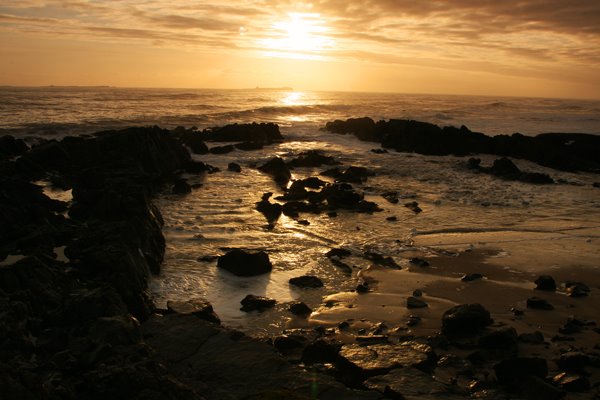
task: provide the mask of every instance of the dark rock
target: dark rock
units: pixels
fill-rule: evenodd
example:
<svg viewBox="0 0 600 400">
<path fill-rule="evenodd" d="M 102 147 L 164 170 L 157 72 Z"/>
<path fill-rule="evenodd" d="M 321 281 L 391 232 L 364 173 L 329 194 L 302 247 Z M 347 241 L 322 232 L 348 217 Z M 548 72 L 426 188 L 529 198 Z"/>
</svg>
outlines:
<svg viewBox="0 0 600 400">
<path fill-rule="evenodd" d="M 352 252 L 346 249 L 340 248 L 335 248 L 330 250 L 325 253 L 325 256 L 329 258 L 335 257 L 342 258 L 353 255 L 352 254 Z"/>
<path fill-rule="evenodd" d="M 429 262 L 421 258 L 415 257 L 416 258 L 411 258 L 409 261 L 410 264 L 415 265 L 419 267 L 427 267 L 431 264 Z"/>
<path fill-rule="evenodd" d="M 263 148 L 264 144 L 261 142 L 242 142 L 234 145 L 235 148 L 240 150 L 247 151 L 259 150 Z"/>
<path fill-rule="evenodd" d="M 235 150 L 234 146 L 232 145 L 226 145 L 222 146 L 218 146 L 212 147 L 208 151 L 212 154 L 226 154 L 231 152 Z"/>
<path fill-rule="evenodd" d="M 338 329 L 343 330 L 345 330 L 349 328 L 350 326 L 349 322 L 345 321 L 338 323 Z"/>
<path fill-rule="evenodd" d="M 331 212 L 327 212 L 328 217 L 333 218 L 337 217 L 338 215 L 338 213 L 334 211 L 329 211 Z"/>
<path fill-rule="evenodd" d="M 359 183 L 363 183 L 369 178 L 367 177 L 371 176 L 375 174 L 366 169 L 368 168 L 363 167 L 349 166 L 339 177 L 335 178 L 340 182 Z"/>
<path fill-rule="evenodd" d="M 271 192 L 266 192 L 268 193 L 263 194 L 261 201 L 256 203 L 256 209 L 264 215 L 268 222 L 269 226 L 274 226 L 283 212 L 283 206 L 277 203 L 271 203 L 269 200 L 272 194 Z"/>
<path fill-rule="evenodd" d="M 352 271 L 352 267 L 351 267 L 347 264 L 337 258 L 330 258 L 331 263 L 348 275 L 351 275 Z"/>
<path fill-rule="evenodd" d="M 261 311 L 268 308 L 272 308 L 277 302 L 277 300 L 266 297 L 261 296 L 257 296 L 249 294 L 243 299 L 241 301 L 242 307 L 239 309 L 246 312 L 248 312 L 256 310 Z"/>
<path fill-rule="evenodd" d="M 337 361 L 339 357 L 338 353 L 341 347 L 341 343 L 327 341 L 322 339 L 318 339 L 304 348 L 301 359 L 305 364 L 324 363 L 329 363 Z"/>
<path fill-rule="evenodd" d="M 481 305 L 477 303 L 472 304 L 465 304 L 456 306 L 448 310 L 443 314 L 442 321 L 442 333 L 448 336 L 466 336 L 475 334 L 482 329 L 492 323 L 489 312 Z"/>
<path fill-rule="evenodd" d="M 524 398 L 528 400 L 558 400 L 564 397 L 565 393 L 558 388 L 550 384 L 540 377 L 530 376 L 525 378 L 521 384 L 521 393 Z"/>
<path fill-rule="evenodd" d="M 419 308 L 423 308 L 428 307 L 428 304 L 424 301 L 418 298 L 412 296 L 407 298 L 406 303 L 406 307 L 410 309 Z"/>
<path fill-rule="evenodd" d="M 323 287 L 323 283 L 318 277 L 314 276 L 305 275 L 299 277 L 291 278 L 289 281 L 290 284 L 302 288 L 318 288 Z"/>
<path fill-rule="evenodd" d="M 401 268 L 395 261 L 391 256 L 384 256 L 378 253 L 371 251 L 365 251 L 364 256 L 367 259 L 375 263 L 376 264 L 385 266 L 390 268 L 401 269 Z"/>
<path fill-rule="evenodd" d="M 212 173 L 217 171 L 218 169 L 214 167 L 199 161 L 190 161 L 186 163 L 185 168 L 186 172 L 196 174 L 205 172 Z"/>
<path fill-rule="evenodd" d="M 198 132 L 194 130 L 187 130 L 183 127 L 179 127 L 171 131 L 181 142 L 190 148 L 193 153 L 198 154 L 204 154 L 208 153 L 208 148 L 202 139 L 202 135 Z"/>
<path fill-rule="evenodd" d="M 471 274 L 466 274 L 461 277 L 461 281 L 465 282 L 469 282 L 482 279 L 483 277 L 483 275 L 479 273 L 469 273 Z"/>
<path fill-rule="evenodd" d="M 25 142 L 21 139 L 17 139 L 10 135 L 6 135 L 4 136 L 0 136 L 0 160 L 2 160 L 17 156 L 25 153 L 29 148 Z"/>
<path fill-rule="evenodd" d="M 566 292 L 569 297 L 573 297 L 575 298 L 588 296 L 590 289 L 587 285 L 579 282 L 567 281 L 565 284 Z"/>
<path fill-rule="evenodd" d="M 370 292 L 369 291 L 369 288 L 367 283 L 365 281 L 364 283 L 358 284 L 355 289 L 357 293 L 361 294 Z"/>
<path fill-rule="evenodd" d="M 210 255 L 205 255 L 197 258 L 197 261 L 206 262 L 212 262 L 218 259 L 219 257 L 220 256 Z"/>
<path fill-rule="evenodd" d="M 360 335 L 355 337 L 355 340 L 362 345 L 378 344 L 383 343 L 388 343 L 390 338 L 386 335 L 376 334 L 372 334 L 374 335 L 362 336 Z"/>
<path fill-rule="evenodd" d="M 409 202 L 404 205 L 404 206 L 412 211 L 417 214 L 423 211 L 422 210 L 416 201 L 412 201 L 414 202 Z"/>
<path fill-rule="evenodd" d="M 399 192 L 392 191 L 390 192 L 385 192 L 380 195 L 389 202 L 393 204 L 397 204 L 399 202 L 398 193 Z"/>
<path fill-rule="evenodd" d="M 177 179 L 174 183 L 174 185 L 172 191 L 175 194 L 186 194 L 191 193 L 192 189 L 185 179 Z"/>
<path fill-rule="evenodd" d="M 258 171 L 259 170 L 272 176 L 276 183 L 284 187 L 289 181 L 291 177 L 291 173 L 288 167 L 282 159 L 278 157 L 274 157 L 266 163 L 258 167 Z"/>
<path fill-rule="evenodd" d="M 413 292 L 413 296 L 416 297 L 421 297 L 423 295 L 422 290 L 418 289 L 415 289 Z"/>
<path fill-rule="evenodd" d="M 301 225 L 307 226 L 311 224 L 310 223 L 308 220 L 298 220 L 297 223 Z"/>
<path fill-rule="evenodd" d="M 505 327 L 487 333 L 480 337 L 478 341 L 478 346 L 492 352 L 493 353 L 502 357 L 516 357 L 518 352 L 517 331 L 512 327 Z"/>
<path fill-rule="evenodd" d="M 538 331 L 535 331 L 531 333 L 524 333 L 520 334 L 518 338 L 520 342 L 531 344 L 540 344 L 544 343 L 544 337 L 542 333 Z"/>
<path fill-rule="evenodd" d="M 535 281 L 537 290 L 550 291 L 555 291 L 556 289 L 556 284 L 554 279 L 550 276 L 547 275 L 543 275 L 538 277 Z"/>
<path fill-rule="evenodd" d="M 409 327 L 415 326 L 419 324 L 421 320 L 421 317 L 416 315 L 414 315 L 410 314 L 406 322 L 406 325 Z"/>
<path fill-rule="evenodd" d="M 334 165 L 338 164 L 333 157 L 323 155 L 320 151 L 316 150 L 309 150 L 299 154 L 298 157 L 291 160 L 287 163 L 289 167 L 293 168 L 300 167 L 318 167 L 322 165 Z"/>
<path fill-rule="evenodd" d="M 554 308 L 553 306 L 544 299 L 537 297 L 532 297 L 528 299 L 527 300 L 527 308 L 545 310 L 553 310 Z"/>
<path fill-rule="evenodd" d="M 377 133 L 375 122 L 370 118 L 365 117 L 361 118 L 351 118 L 345 121 L 337 120 L 327 123 L 324 129 L 330 132 L 340 134 L 353 134 L 361 140 L 366 141 L 377 141 L 381 138 Z"/>
<path fill-rule="evenodd" d="M 238 276 L 251 276 L 258 275 L 270 272 L 272 269 L 272 265 L 267 254 L 263 251 L 252 253 L 247 252 L 243 250 L 236 249 L 228 252 L 224 255 L 219 257 L 217 263 L 217 267 L 222 268 Z"/>
<path fill-rule="evenodd" d="M 332 208 L 356 209 L 361 201 L 362 201 L 364 196 L 354 191 L 351 185 L 343 183 L 336 183 L 324 187 L 321 192 L 328 204 Z"/>
<path fill-rule="evenodd" d="M 276 337 L 273 341 L 273 346 L 280 352 L 285 354 L 288 351 L 304 347 L 304 339 L 296 336 L 284 335 Z"/>
<path fill-rule="evenodd" d="M 306 316 L 312 313 L 312 309 L 309 307 L 304 303 L 300 301 L 295 301 L 297 302 L 294 302 L 290 305 L 289 310 L 292 314 L 300 316 Z"/>
<path fill-rule="evenodd" d="M 241 172 L 241 167 L 239 164 L 231 162 L 231 163 L 228 164 L 228 171 L 240 173 L 238 172 Z"/>
<path fill-rule="evenodd" d="M 481 159 L 477 158 L 469 158 L 468 162 L 467 163 L 467 167 L 470 169 L 474 169 L 476 170 L 480 168 Z"/>
<path fill-rule="evenodd" d="M 235 142 L 248 142 L 268 144 L 284 140 L 280 133 L 278 125 L 271 123 L 252 123 L 250 124 L 234 124 L 207 129 L 202 132 L 204 139 L 210 141 Z"/>
<path fill-rule="evenodd" d="M 577 372 L 581 372 L 586 365 L 588 365 L 590 358 L 587 354 L 582 352 L 572 351 L 561 354 L 559 359 L 556 362 L 559 367 L 560 368 L 566 371 Z"/>
<path fill-rule="evenodd" d="M 493 366 L 499 383 L 504 385 L 511 386 L 525 381 L 526 377 L 533 376 L 543 379 L 547 376 L 548 372 L 547 363 L 545 359 L 532 357 L 516 357 L 503 360 Z"/>
<path fill-rule="evenodd" d="M 392 222 L 393 222 L 397 221 L 397 217 L 395 216 L 389 216 L 391 217 L 387 217 L 386 220 Z"/>
<path fill-rule="evenodd" d="M 579 375 L 563 372 L 553 377 L 553 382 L 568 392 L 584 392 L 589 390 L 591 385 L 589 380 L 585 377 Z"/>
<path fill-rule="evenodd" d="M 219 324 L 220 320 L 216 313 L 215 313 L 211 304 L 206 300 L 202 298 L 195 298 L 185 301 L 167 301 L 167 311 L 180 314 L 190 314 L 207 321 Z"/>
</svg>

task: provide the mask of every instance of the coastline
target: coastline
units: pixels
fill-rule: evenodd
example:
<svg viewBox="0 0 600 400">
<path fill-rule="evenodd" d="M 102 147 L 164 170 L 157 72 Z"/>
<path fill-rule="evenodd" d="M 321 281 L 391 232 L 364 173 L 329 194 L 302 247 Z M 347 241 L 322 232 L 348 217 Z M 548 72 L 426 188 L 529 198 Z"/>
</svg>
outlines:
<svg viewBox="0 0 600 400">
<path fill-rule="evenodd" d="M 293 362 L 289 365 L 266 344 L 204 321 L 206 308 L 181 315 L 172 309 L 154 310 L 145 293 L 149 272 L 158 273 L 164 252 L 164 239 L 160 231 L 162 216 L 150 199 L 160 188 L 177 181 L 181 169 L 193 174 L 218 172 L 210 166 L 193 160 L 183 145 L 191 147 L 211 137 L 183 129 L 171 132 L 155 128 L 141 128 L 101 134 L 93 138 L 68 138 L 31 149 L 11 141 L 13 151 L 1 165 L 6 177 L 3 190 L 19 184 L 23 191 L 3 197 L 17 213 L 27 204 L 37 204 L 36 218 L 11 221 L 4 233 L 3 247 L 6 255 L 15 255 L 17 249 L 30 257 L 2 266 L 0 280 L 2 284 L 6 332 L 14 332 L 4 338 L 4 385 L 15 398 L 36 398 L 64 393 L 83 398 L 96 398 L 100 393 L 118 398 L 133 389 L 171 398 L 239 398 L 243 395 L 308 398 L 313 395 L 313 376 L 318 370 L 319 398 L 379 398 L 420 396 L 435 380 L 442 398 L 473 396 L 489 398 L 515 392 L 530 398 L 523 386 L 533 375 L 535 384 L 558 398 L 574 382 L 598 382 L 597 332 L 591 323 L 600 309 L 595 293 L 600 286 L 600 273 L 590 269 L 598 260 L 593 244 L 575 243 L 566 259 L 556 259 L 559 249 L 540 265 L 558 264 L 560 269 L 533 271 L 527 248 L 539 240 L 555 240 L 552 234 L 536 234 L 528 241 L 510 239 L 510 232 L 470 233 L 487 245 L 464 249 L 465 239 L 449 236 L 423 235 L 414 243 L 415 251 L 405 255 L 428 261 L 428 268 L 411 265 L 366 267 L 359 277 L 368 284 L 369 293 L 345 292 L 323 299 L 324 306 L 311 315 L 303 329 L 272 339 L 271 344 Z M 457 304 L 481 303 L 491 313 L 495 323 L 474 327 L 471 337 L 454 337 L 443 329 L 442 314 Z M 411 358 L 426 360 L 418 365 L 407 362 L 384 366 L 366 356 L 352 357 L 344 348 L 359 337 L 367 337 L 367 346 L 359 347 L 358 353 L 379 340 L 391 349 L 411 347 Z M 51 201 L 28 182 L 43 178 L 73 189 L 73 203 L 66 218 L 67 204 Z M 549 360 L 545 376 L 526 370 L 505 380 L 496 366 L 520 358 Z M 227 140 L 268 146 L 273 143 L 273 127 L 232 128 Z M 411 393 L 372 380 L 402 372 L 418 371 L 423 382 Z M 559 284 L 576 279 L 591 287 L 591 294 L 575 299 L 566 296 Z M 570 339 L 547 342 L 574 315 L 582 324 L 580 331 L 572 333 L 573 347 Z M 554 275 L 560 291 L 540 294 L 532 282 L 538 275 Z M 470 363 L 471 376 L 439 363 L 446 353 Z M 536 345 L 524 344 L 504 328 L 514 327 L 519 334 L 540 330 L 544 338 Z M 539 294 L 555 306 L 555 311 L 527 310 L 526 300 Z M 586 357 L 574 368 L 555 365 L 553 360 L 575 351 Z M 428 307 L 407 310 L 406 300 L 419 288 Z M 459 280 L 462 273 L 482 272 L 484 279 L 466 283 Z M 548 378 L 564 372 L 576 377 L 568 382 L 551 384 Z M 402 326 L 412 313 L 422 318 L 411 329 Z M 439 254 L 420 254 L 419 247 L 439 247 Z M 58 259 L 54 249 L 64 246 L 67 262 Z M 587 251 L 590 258 L 568 261 L 571 256 Z M 339 324 L 348 319 L 358 320 L 362 323 L 341 328 Z M 486 353 L 470 359 L 464 350 L 479 351 Z M 435 372 L 454 376 L 444 381 L 435 379 Z M 184 180 L 182 194 L 193 190 Z M 515 316 L 511 306 L 524 311 L 524 315 Z M 32 353 L 39 359 L 35 363 L 26 360 Z M 233 374 L 226 369 L 245 370 L 244 374 Z M 73 374 L 73 368 L 84 368 L 85 373 Z M 357 204 L 342 204 L 353 211 Z M 272 380 L 253 382 L 267 375 Z M 85 352 L 92 355 L 81 365 Z M 583 391 L 592 398 L 595 389 Z M 218 365 L 210 375 L 206 369 Z M 38 229 L 44 234 L 31 237 Z M 31 343 L 27 334 L 38 338 Z M 124 383 L 125 374 L 133 379 Z"/>
</svg>

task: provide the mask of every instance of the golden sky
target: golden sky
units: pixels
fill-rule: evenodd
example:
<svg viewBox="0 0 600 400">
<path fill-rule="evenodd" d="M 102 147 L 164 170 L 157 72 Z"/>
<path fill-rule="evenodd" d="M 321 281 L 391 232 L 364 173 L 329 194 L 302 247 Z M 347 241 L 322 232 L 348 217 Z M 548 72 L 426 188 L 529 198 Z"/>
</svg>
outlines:
<svg viewBox="0 0 600 400">
<path fill-rule="evenodd" d="M 458 0 L 436 1 L 395 0 L 319 0 L 303 2 L 267 0 L 259 1 L 127 0 L 111 1 L 89 0 L 0 0 L 0 85 L 104 85 L 145 87 L 228 88 L 273 87 L 288 86 L 298 90 L 327 90 L 502 95 L 585 98 L 600 98 L 600 0 Z"/>
</svg>

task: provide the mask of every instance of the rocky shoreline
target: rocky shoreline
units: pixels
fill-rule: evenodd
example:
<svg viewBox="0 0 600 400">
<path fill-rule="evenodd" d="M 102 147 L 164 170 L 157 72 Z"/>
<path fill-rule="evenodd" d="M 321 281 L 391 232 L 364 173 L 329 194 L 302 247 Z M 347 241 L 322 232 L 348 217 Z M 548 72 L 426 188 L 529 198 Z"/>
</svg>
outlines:
<svg viewBox="0 0 600 400">
<path fill-rule="evenodd" d="M 89 137 L 67 137 L 60 141 L 42 141 L 34 147 L 9 136 L 0 137 L 0 261 L 0 385 L 4 399 L 37 399 L 164 398 L 168 399 L 307 398 L 335 399 L 420 398 L 558 399 L 573 391 L 583 398 L 598 396 L 599 350 L 576 345 L 572 332 L 597 332 L 596 321 L 572 319 L 556 341 L 570 344 L 547 352 L 549 344 L 541 333 L 523 333 L 496 318 L 480 304 L 472 303 L 451 307 L 439 316 L 442 333 L 424 336 L 408 334 L 405 328 L 379 325 L 364 327 L 341 321 L 338 326 L 293 330 L 266 342 L 220 326 L 210 304 L 201 299 L 169 304 L 165 310 L 155 308 L 146 292 L 149 275 L 159 273 L 165 250 L 161 213 L 152 202 L 153 195 L 169 186 L 175 193 L 189 193 L 192 188 L 179 173 L 216 173 L 218 169 L 192 159 L 187 148 L 196 154 L 223 154 L 236 149 L 250 151 L 284 140 L 275 124 L 240 124 L 206 130 L 141 128 L 102 132 Z M 418 122 L 374 122 L 368 118 L 329 123 L 325 129 L 339 133 L 352 133 L 361 139 L 381 142 L 383 147 L 429 154 L 470 154 L 485 153 L 526 158 L 561 169 L 599 171 L 597 136 L 557 134 L 539 139 L 516 137 L 494 140 L 462 128 L 453 132 Z M 255 205 L 272 227 L 282 213 L 301 222 L 301 213 L 376 212 L 380 208 L 351 186 L 366 181 L 370 171 L 358 167 L 338 168 L 334 159 L 310 150 L 289 162 L 276 158 L 257 168 L 272 177 L 285 193 L 272 203 L 268 192 Z M 533 183 L 551 183 L 543 176 L 517 170 L 509 159 L 501 159 L 488 169 L 472 158 L 464 166 L 477 172 Z M 293 167 L 328 165 L 327 175 L 336 181 L 328 184 L 315 176 L 289 184 Z M 36 182 L 72 191 L 71 202 L 50 199 Z M 220 267 L 234 269 L 255 263 L 227 254 L 219 258 Z M 589 297 L 590 288 L 580 283 L 563 286 L 566 293 Z M 398 269 L 393 260 L 366 254 L 379 268 Z M 428 307 L 417 291 L 405 303 L 410 310 Z M 240 271 L 241 276 L 270 272 L 263 255 L 256 262 L 257 271 Z M 376 289 L 378 281 L 367 279 L 356 288 L 356 296 Z M 536 310 L 546 304 L 533 293 L 526 306 Z M 341 268 L 345 268 L 343 248 L 329 256 Z M 208 148 L 206 141 L 237 143 Z M 541 280 L 540 290 L 550 289 L 548 277 Z M 312 286 L 316 281 L 307 277 L 297 284 Z M 419 317 L 415 314 L 406 326 L 418 325 Z M 504 150 L 491 149 L 491 143 L 502 142 Z M 257 307 L 257 299 L 250 299 L 248 308 Z M 418 204 L 405 205 L 418 214 Z M 563 156 L 566 145 L 573 152 Z M 399 201 L 391 193 L 387 201 Z M 299 315 L 308 313 L 298 305 Z"/>
</svg>

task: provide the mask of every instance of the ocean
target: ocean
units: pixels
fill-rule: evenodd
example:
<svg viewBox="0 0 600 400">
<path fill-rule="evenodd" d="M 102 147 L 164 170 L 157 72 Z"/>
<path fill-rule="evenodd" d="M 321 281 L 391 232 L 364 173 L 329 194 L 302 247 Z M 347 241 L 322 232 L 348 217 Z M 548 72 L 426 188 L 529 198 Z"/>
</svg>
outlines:
<svg viewBox="0 0 600 400">
<path fill-rule="evenodd" d="M 592 185 L 600 180 L 597 174 L 556 171 L 524 160 L 513 160 L 524 171 L 548 173 L 558 184 L 538 185 L 503 180 L 466 169 L 466 158 L 389 152 L 379 155 L 369 151 L 379 145 L 320 130 L 330 120 L 369 116 L 374 119 L 407 118 L 443 125 L 466 126 L 472 130 L 492 135 L 519 132 L 528 136 L 544 132 L 578 132 L 600 134 L 600 101 L 468 96 L 324 92 L 261 89 L 233 90 L 79 88 L 49 87 L 45 88 L 0 88 L 0 132 L 26 138 L 56 138 L 136 125 L 157 125 L 167 128 L 196 126 L 200 129 L 236 122 L 273 122 L 278 123 L 285 141 L 256 151 L 236 151 L 222 155 L 193 155 L 197 159 L 222 169 L 216 174 L 185 176 L 189 182 L 203 185 L 187 196 L 175 195 L 167 188 L 156 200 L 165 220 L 164 233 L 167 240 L 167 253 L 161 274 L 151 280 L 149 290 L 159 308 L 168 301 L 202 297 L 210 300 L 224 324 L 257 335 L 273 335 L 291 327 L 338 324 L 341 318 L 374 318 L 372 314 L 352 314 L 351 301 L 342 299 L 375 268 L 364 254 L 372 251 L 394 259 L 406 274 L 405 285 L 397 284 L 395 296 L 370 297 L 397 314 L 380 317 L 390 325 L 405 317 L 393 303 L 420 288 L 430 304 L 451 305 L 453 296 L 446 290 L 466 271 L 468 267 L 451 269 L 439 267 L 446 256 L 458 260 L 466 254 L 484 254 L 476 270 L 490 277 L 486 296 L 502 298 L 507 288 L 532 288 L 532 275 L 555 271 L 600 271 L 600 190 Z M 282 216 L 273 230 L 267 229 L 264 217 L 254 209 L 264 192 L 282 193 L 270 177 L 255 168 L 276 155 L 288 160 L 307 150 L 320 150 L 347 166 L 364 166 L 376 174 L 357 188 L 384 210 L 369 215 L 340 211 L 337 218 L 312 213 L 300 216 L 307 224 Z M 259 277 L 239 278 L 217 269 L 215 260 L 203 261 L 208 256 L 218 256 L 233 247 L 267 251 L 274 266 L 273 272 Z M 279 302 L 273 309 L 260 313 L 239 311 L 239 301 L 248 294 L 270 296 Z M 353 268 L 350 274 L 334 266 L 323 253 L 338 246 L 350 250 L 354 255 L 345 261 Z M 325 282 L 322 289 L 300 290 L 290 287 L 288 279 L 305 274 L 316 275 Z M 305 302 L 314 311 L 308 320 L 295 317 L 286 310 L 293 299 Z M 431 260 L 432 267 L 426 271 L 415 271 L 408 260 L 416 256 Z M 292 179 L 318 176 L 324 168 L 295 168 Z M 381 194 L 397 191 L 399 204 L 388 203 Z M 416 214 L 403 204 L 416 200 L 423 212 Z M 241 164 L 242 173 L 226 171 L 229 162 Z M 483 165 L 490 165 L 496 157 L 479 154 Z M 65 199 L 65 193 L 48 189 L 49 194 Z M 430 276 L 440 277 L 433 284 Z"/>
</svg>

